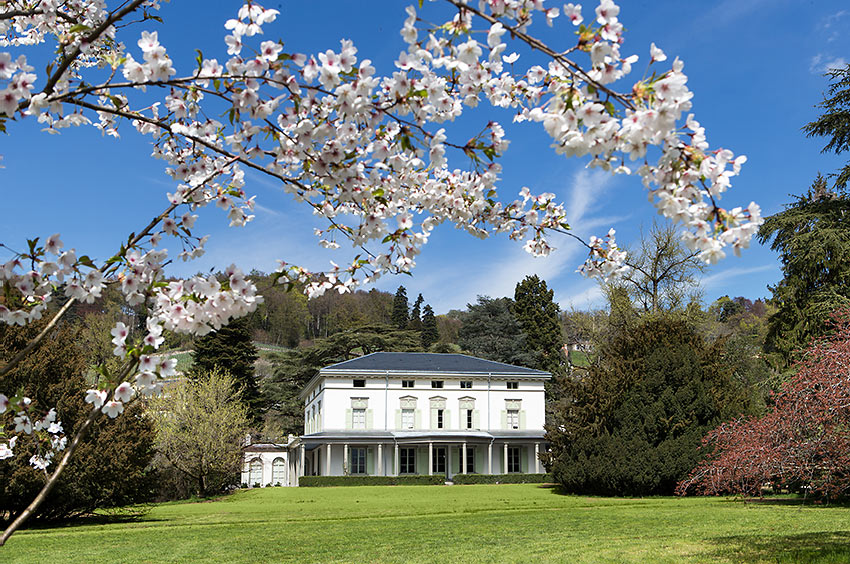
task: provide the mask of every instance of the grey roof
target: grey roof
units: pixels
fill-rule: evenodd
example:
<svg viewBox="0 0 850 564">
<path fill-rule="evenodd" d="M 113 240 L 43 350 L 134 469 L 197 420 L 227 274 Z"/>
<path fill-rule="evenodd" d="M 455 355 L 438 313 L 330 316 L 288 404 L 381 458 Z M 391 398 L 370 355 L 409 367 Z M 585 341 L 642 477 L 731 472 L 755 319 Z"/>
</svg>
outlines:
<svg viewBox="0 0 850 564">
<path fill-rule="evenodd" d="M 404 372 L 476 374 L 548 376 L 548 372 L 483 359 L 461 354 L 426 353 L 386 352 L 378 352 L 328 366 L 321 370 L 342 371 L 377 371 Z"/>
</svg>

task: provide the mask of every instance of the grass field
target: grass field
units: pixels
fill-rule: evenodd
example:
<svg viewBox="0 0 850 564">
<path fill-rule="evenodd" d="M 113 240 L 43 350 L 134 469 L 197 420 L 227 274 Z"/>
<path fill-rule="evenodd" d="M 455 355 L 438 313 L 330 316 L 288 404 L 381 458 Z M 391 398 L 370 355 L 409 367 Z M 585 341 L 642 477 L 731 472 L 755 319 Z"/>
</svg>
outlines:
<svg viewBox="0 0 850 564">
<path fill-rule="evenodd" d="M 243 491 L 215 502 L 175 503 L 155 506 L 143 519 L 131 522 L 93 523 L 22 531 L 0 549 L 0 563 L 182 562 L 712 562 L 798 562 L 841 563 L 850 561 L 850 507 L 801 506 L 792 499 L 747 504 L 731 499 L 709 498 L 594 498 L 559 495 L 555 490 L 532 485 L 479 485 L 324 488 L 272 488 Z"/>
</svg>

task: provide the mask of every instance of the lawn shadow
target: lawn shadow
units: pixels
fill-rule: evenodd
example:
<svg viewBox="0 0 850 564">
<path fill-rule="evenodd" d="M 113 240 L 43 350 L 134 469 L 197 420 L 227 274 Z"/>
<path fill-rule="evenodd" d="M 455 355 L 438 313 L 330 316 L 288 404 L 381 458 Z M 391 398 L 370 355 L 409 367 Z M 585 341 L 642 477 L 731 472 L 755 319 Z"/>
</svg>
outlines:
<svg viewBox="0 0 850 564">
<path fill-rule="evenodd" d="M 85 515 L 57 520 L 47 521 L 33 521 L 27 524 L 25 530 L 46 530 L 51 529 L 74 528 L 84 526 L 123 524 L 137 522 L 154 522 L 163 521 L 166 519 L 154 518 L 150 517 L 148 511 L 112 511 L 95 514 Z"/>
<path fill-rule="evenodd" d="M 717 537 L 709 541 L 717 546 L 709 555 L 718 558 L 723 558 L 742 563 L 761 562 L 828 564 L 850 562 L 850 531 L 833 531 L 781 536 L 769 536 L 757 537 L 745 535 Z"/>
</svg>

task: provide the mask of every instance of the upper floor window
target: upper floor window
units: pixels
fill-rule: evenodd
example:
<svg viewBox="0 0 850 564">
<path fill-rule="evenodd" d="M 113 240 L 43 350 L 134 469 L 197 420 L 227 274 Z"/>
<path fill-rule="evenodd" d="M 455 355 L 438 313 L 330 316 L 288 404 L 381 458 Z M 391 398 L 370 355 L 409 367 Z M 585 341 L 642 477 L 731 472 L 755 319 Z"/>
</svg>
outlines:
<svg viewBox="0 0 850 564">
<path fill-rule="evenodd" d="M 353 382 L 353 387 L 364 388 L 366 383 L 365 379 L 354 379 Z"/>
<path fill-rule="evenodd" d="M 444 410 L 442 409 L 437 409 L 437 421 L 436 421 L 438 430 L 439 429 L 443 429 L 444 427 Z"/>
<path fill-rule="evenodd" d="M 517 381 L 508 381 L 507 384 L 507 389 L 511 389 L 514 390 L 518 389 L 519 382 Z"/>
<path fill-rule="evenodd" d="M 401 416 L 402 429 L 410 430 L 414 429 L 414 409 L 402 409 Z"/>
<path fill-rule="evenodd" d="M 366 429 L 366 409 L 352 409 L 352 429 Z"/>
<path fill-rule="evenodd" d="M 431 387 L 434 388 L 443 388 L 444 382 L 441 380 L 432 380 L 431 383 Z"/>
<path fill-rule="evenodd" d="M 507 412 L 507 425 L 509 429 L 519 429 L 519 410 L 513 409 L 509 409 Z"/>
<path fill-rule="evenodd" d="M 460 388 L 463 389 L 471 389 L 472 387 L 472 381 L 460 381 Z"/>
<path fill-rule="evenodd" d="M 405 388 L 413 388 L 414 386 L 414 380 L 402 380 L 402 387 Z"/>
<path fill-rule="evenodd" d="M 466 412 L 466 428 L 468 429 L 472 429 L 473 427 L 473 412 L 471 409 L 467 409 Z"/>
</svg>

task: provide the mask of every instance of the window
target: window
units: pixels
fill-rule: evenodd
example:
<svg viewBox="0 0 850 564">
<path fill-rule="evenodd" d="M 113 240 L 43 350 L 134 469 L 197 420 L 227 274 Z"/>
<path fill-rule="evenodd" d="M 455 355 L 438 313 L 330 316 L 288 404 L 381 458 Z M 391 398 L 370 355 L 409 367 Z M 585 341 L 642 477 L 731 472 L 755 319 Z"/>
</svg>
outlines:
<svg viewBox="0 0 850 564">
<path fill-rule="evenodd" d="M 352 429 L 366 429 L 366 409 L 352 409 Z"/>
<path fill-rule="evenodd" d="M 275 485 L 279 484 L 284 486 L 285 480 L 285 461 L 281 458 L 275 458 L 272 465 L 272 484 Z"/>
<path fill-rule="evenodd" d="M 511 410 L 507 410 L 507 425 L 509 429 L 519 429 L 519 410 L 513 409 L 509 409 Z"/>
<path fill-rule="evenodd" d="M 507 389 L 511 389 L 514 390 L 518 389 L 518 386 L 519 382 L 515 381 L 508 381 L 507 384 Z"/>
<path fill-rule="evenodd" d="M 253 487 L 262 485 L 262 475 L 263 467 L 261 460 L 255 459 L 250 463 L 249 472 L 249 486 Z"/>
<path fill-rule="evenodd" d="M 474 451 L 475 451 L 474 447 L 469 447 L 469 445 L 466 449 L 466 454 L 467 458 L 466 463 L 466 473 L 475 473 L 474 466 Z M 463 447 L 459 447 L 458 452 L 461 457 L 460 459 L 459 468 L 462 468 L 463 462 Z"/>
<path fill-rule="evenodd" d="M 444 381 L 434 380 L 432 380 L 431 383 L 431 387 L 434 388 L 443 388 Z"/>
<path fill-rule="evenodd" d="M 463 389 L 471 389 L 472 387 L 472 381 L 461 381 L 460 384 L 460 388 Z"/>
<path fill-rule="evenodd" d="M 432 472 L 436 474 L 444 474 L 446 471 L 446 447 L 434 447 L 433 453 Z"/>
<path fill-rule="evenodd" d="M 440 429 L 444 428 L 444 410 L 442 409 L 438 409 L 437 412 L 437 428 Z"/>
<path fill-rule="evenodd" d="M 468 429 L 472 429 L 473 427 L 473 410 L 467 408 L 466 413 L 466 428 Z"/>
<path fill-rule="evenodd" d="M 402 409 L 401 418 L 402 429 L 410 430 L 414 429 L 414 409 Z"/>
<path fill-rule="evenodd" d="M 366 447 L 355 447 L 351 449 L 351 467 L 350 474 L 366 474 Z"/>
<path fill-rule="evenodd" d="M 402 380 L 402 387 L 405 388 L 413 388 L 414 386 L 414 380 Z"/>
<path fill-rule="evenodd" d="M 508 447 L 507 473 L 521 473 L 520 448 L 521 447 L 515 446 L 513 447 Z"/>
<path fill-rule="evenodd" d="M 399 470 L 401 474 L 416 474 L 415 465 L 415 454 L 416 450 L 415 447 L 403 447 L 399 449 L 400 459 L 400 463 Z"/>
<path fill-rule="evenodd" d="M 365 379 L 354 379 L 353 382 L 353 387 L 356 387 L 361 388 L 365 387 Z"/>
</svg>

